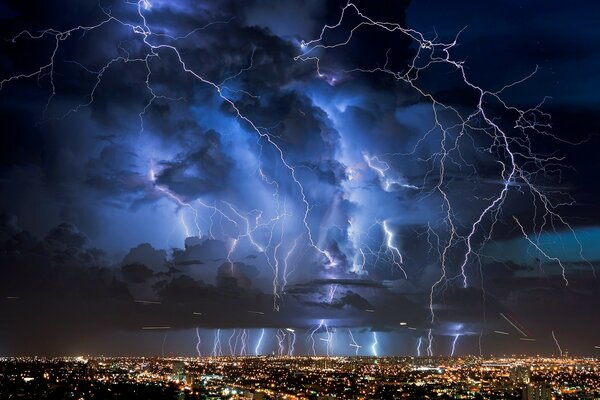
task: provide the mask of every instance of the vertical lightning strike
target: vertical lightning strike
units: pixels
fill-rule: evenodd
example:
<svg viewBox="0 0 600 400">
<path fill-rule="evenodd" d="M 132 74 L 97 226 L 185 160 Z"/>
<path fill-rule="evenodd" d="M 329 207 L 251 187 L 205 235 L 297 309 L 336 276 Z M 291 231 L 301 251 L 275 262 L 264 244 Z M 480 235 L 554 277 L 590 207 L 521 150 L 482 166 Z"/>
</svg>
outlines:
<svg viewBox="0 0 600 400">
<path fill-rule="evenodd" d="M 352 216 L 347 219 L 348 226 L 347 231 L 347 238 L 349 242 L 355 250 L 352 257 L 352 261 L 351 272 L 360 275 L 366 274 L 365 268 L 366 262 L 366 257 L 364 252 L 362 248 L 361 249 L 362 244 L 360 243 L 361 233 L 359 227 L 353 223 Z M 349 177 L 348 180 L 352 180 L 352 168 L 347 168 L 347 172 Z"/>
<path fill-rule="evenodd" d="M 243 329 L 241 335 L 241 343 L 239 356 L 245 356 L 247 355 L 248 337 L 248 331 L 247 329 Z"/>
<path fill-rule="evenodd" d="M 311 342 L 311 347 L 313 356 L 316 356 L 316 350 L 315 345 L 316 343 L 315 338 L 315 334 L 324 329 L 325 334 L 325 338 L 320 337 L 319 340 L 325 342 L 326 350 L 326 354 L 329 358 L 333 351 L 333 332 L 329 328 L 324 319 L 321 319 L 318 325 L 314 327 L 308 333 L 308 338 Z"/>
<path fill-rule="evenodd" d="M 349 335 L 351 342 L 349 346 L 355 348 L 355 355 L 358 356 L 359 352 L 359 351 L 362 346 L 358 345 L 351 331 L 352 330 L 348 330 Z"/>
<path fill-rule="evenodd" d="M 230 247 L 227 254 L 227 260 L 230 266 L 230 268 L 231 276 L 234 277 L 234 263 L 231 258 L 232 255 L 236 248 L 238 243 L 238 239 L 233 239 Z"/>
<path fill-rule="evenodd" d="M 228 344 L 230 352 L 229 353 L 232 357 L 236 356 L 236 352 L 238 341 L 238 339 L 239 333 L 237 329 L 233 329 L 232 333 L 229 338 L 228 340 Z"/>
<path fill-rule="evenodd" d="M 421 351 L 422 337 L 419 337 L 417 341 L 416 349 L 417 357 L 420 357 L 421 355 Z"/>
<path fill-rule="evenodd" d="M 320 323 L 320 324 L 309 331 L 307 333 L 307 340 L 310 340 L 311 344 L 312 355 L 316 357 L 316 349 L 315 347 L 316 343 L 314 335 L 315 335 L 316 331 L 322 327 L 323 321 L 322 319 Z"/>
<path fill-rule="evenodd" d="M 296 248 L 298 240 L 301 237 L 296 237 L 294 240 L 292 247 L 288 250 L 284 259 L 284 264 L 282 276 L 282 281 L 281 290 L 284 294 L 287 286 L 289 276 L 293 271 L 293 269 L 290 269 L 289 265 L 289 260 Z"/>
<path fill-rule="evenodd" d="M 363 273 L 366 262 L 366 259 L 364 251 L 360 247 L 355 255 L 352 270 L 352 272 L 359 274 Z M 360 257 L 361 261 L 360 264 L 357 260 L 357 259 L 360 253 Z"/>
<path fill-rule="evenodd" d="M 254 351 L 255 356 L 258 356 L 262 353 L 260 352 L 264 337 L 265 333 L 265 329 L 263 328 L 262 328 L 256 345 Z"/>
<path fill-rule="evenodd" d="M 378 348 L 377 350 L 378 341 L 376 332 L 372 332 L 373 342 L 371 345 L 371 352 L 373 356 L 377 357 L 378 355 Z"/>
<path fill-rule="evenodd" d="M 279 258 L 277 257 L 278 251 L 283 241 L 283 235 L 284 231 L 283 226 L 283 220 L 282 222 L 281 233 L 279 243 L 275 246 L 273 251 L 274 265 L 268 260 L 268 264 L 272 267 L 273 271 L 273 280 L 272 284 L 273 290 L 273 305 L 275 310 L 279 312 L 279 307 L 277 303 L 279 299 L 279 274 L 280 276 L 279 267 Z"/>
<path fill-rule="evenodd" d="M 276 337 L 278 348 L 278 356 L 281 357 L 285 354 L 285 331 L 278 329 L 276 333 Z"/>
<path fill-rule="evenodd" d="M 287 276 L 286 278 L 287 270 L 288 256 L 287 254 L 283 261 L 285 265 L 284 268 L 283 275 L 281 279 L 284 283 L 280 285 L 280 266 L 281 262 L 278 253 L 279 250 L 284 241 L 285 225 L 286 217 L 291 215 L 287 213 L 287 199 L 284 197 L 283 208 L 283 214 L 279 215 L 279 203 L 278 191 L 276 190 L 278 217 L 275 218 L 281 218 L 280 231 L 278 243 L 273 247 L 272 256 L 273 262 L 267 251 L 265 254 L 267 263 L 273 271 L 273 279 L 272 283 L 273 291 L 273 306 L 276 311 L 279 311 L 278 300 L 281 298 L 279 293 L 284 291 L 287 284 Z M 267 246 L 269 248 L 273 240 L 276 224 L 273 224 L 271 228 L 270 234 Z M 258 217 L 256 223 L 259 224 Z"/>
<path fill-rule="evenodd" d="M 288 337 L 288 350 L 287 355 L 291 357 L 292 356 L 294 355 L 296 336 L 294 329 L 290 328 L 285 329 L 289 332 Z"/>
<path fill-rule="evenodd" d="M 394 241 L 395 241 L 393 232 L 390 229 L 388 225 L 388 221 L 384 220 L 381 224 L 385 237 L 385 242 L 387 249 L 391 252 L 392 256 L 392 263 L 398 267 L 402 272 L 406 280 L 408 278 L 407 274 L 402 265 L 403 261 L 402 256 L 398 248 L 395 246 Z"/>
<path fill-rule="evenodd" d="M 451 352 L 450 356 L 453 357 L 455 353 L 456 347 L 457 342 L 461 335 L 460 334 L 456 334 L 453 340 L 452 345 Z"/>
<path fill-rule="evenodd" d="M 552 333 L 552 337 L 555 343 L 561 357 L 563 357 L 563 351 L 555 334 L 554 330 L 552 330 L 551 335 Z"/>
<path fill-rule="evenodd" d="M 191 236 L 190 233 L 189 229 L 185 221 L 185 219 L 182 211 L 179 213 L 180 221 L 181 223 L 185 233 L 185 236 L 186 238 Z"/>
<path fill-rule="evenodd" d="M 216 329 L 214 337 L 213 349 L 211 353 L 211 357 L 221 357 L 222 355 L 222 351 L 220 339 L 220 329 Z"/>
<path fill-rule="evenodd" d="M 201 352 L 200 347 L 201 343 L 201 339 L 199 331 L 199 329 L 197 326 L 196 331 L 197 342 L 196 345 L 196 350 L 198 357 L 201 357 Z"/>
<path fill-rule="evenodd" d="M 428 332 L 428 340 L 427 355 L 431 357 L 432 355 L 433 357 L 433 348 L 432 350 L 433 340 L 432 329 L 429 329 Z"/>
</svg>

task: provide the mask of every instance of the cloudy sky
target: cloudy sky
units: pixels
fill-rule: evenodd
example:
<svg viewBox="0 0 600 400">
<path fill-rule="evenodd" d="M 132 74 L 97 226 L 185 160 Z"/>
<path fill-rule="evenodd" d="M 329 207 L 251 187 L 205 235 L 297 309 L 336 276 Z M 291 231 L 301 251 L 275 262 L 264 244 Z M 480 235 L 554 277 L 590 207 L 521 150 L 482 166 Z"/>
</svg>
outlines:
<svg viewBox="0 0 600 400">
<path fill-rule="evenodd" d="M 600 343 L 600 284 L 595 271 L 600 265 L 600 193 L 597 182 L 600 123 L 596 119 L 600 87 L 597 19 L 600 8 L 585 1 L 459 2 L 423 1 L 219 1 L 100 1 L 7 1 L 0 6 L 0 110 L 3 129 L 0 161 L 0 354 L 280 354 L 444 355 L 453 354 L 557 353 L 597 354 Z"/>
</svg>

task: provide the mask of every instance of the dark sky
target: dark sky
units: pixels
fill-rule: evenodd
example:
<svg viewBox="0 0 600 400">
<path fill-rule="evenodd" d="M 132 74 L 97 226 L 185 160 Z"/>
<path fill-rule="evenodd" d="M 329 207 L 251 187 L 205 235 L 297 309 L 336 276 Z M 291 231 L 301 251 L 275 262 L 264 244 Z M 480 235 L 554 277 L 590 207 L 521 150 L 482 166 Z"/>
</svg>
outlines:
<svg viewBox="0 0 600 400">
<path fill-rule="evenodd" d="M 596 118 L 600 100 L 599 6 L 590 1 L 384 1 L 266 0 L 203 2 L 189 0 L 107 1 L 99 2 L 63 1 L 4 1 L 0 3 L 0 93 L 0 354 L 218 354 L 217 337 L 223 354 L 300 354 L 439 355 L 456 354 L 558 354 L 560 350 L 583 355 L 597 355 L 600 344 L 600 280 L 594 274 L 600 263 L 600 191 L 597 178 L 600 123 Z"/>
</svg>

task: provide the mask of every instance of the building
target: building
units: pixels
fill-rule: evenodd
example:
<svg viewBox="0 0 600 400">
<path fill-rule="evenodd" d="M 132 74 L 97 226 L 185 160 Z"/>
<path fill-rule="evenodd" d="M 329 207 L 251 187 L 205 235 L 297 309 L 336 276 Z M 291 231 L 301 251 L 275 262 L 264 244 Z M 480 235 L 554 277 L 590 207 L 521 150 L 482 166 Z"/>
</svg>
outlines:
<svg viewBox="0 0 600 400">
<path fill-rule="evenodd" d="M 530 383 L 531 377 L 531 371 L 529 367 L 524 365 L 516 365 L 510 369 L 510 380 L 513 385 L 517 386 L 526 385 Z"/>
<path fill-rule="evenodd" d="M 548 400 L 552 399 L 552 389 L 548 385 L 544 383 L 545 384 L 529 384 L 523 388 L 522 393 L 522 400 Z"/>
<path fill-rule="evenodd" d="M 177 361 L 172 364 L 173 375 L 172 373 L 172 380 L 179 382 L 186 382 L 185 367 L 185 363 L 180 361 Z"/>
</svg>

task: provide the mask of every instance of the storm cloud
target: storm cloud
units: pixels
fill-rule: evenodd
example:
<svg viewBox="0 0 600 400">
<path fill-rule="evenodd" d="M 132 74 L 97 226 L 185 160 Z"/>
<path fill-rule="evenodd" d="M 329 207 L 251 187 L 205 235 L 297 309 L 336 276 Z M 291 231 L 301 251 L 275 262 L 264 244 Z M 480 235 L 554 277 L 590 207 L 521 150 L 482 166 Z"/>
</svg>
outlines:
<svg viewBox="0 0 600 400">
<path fill-rule="evenodd" d="M 46 69 L 36 78 L 3 81 L 0 93 L 0 118 L 7 123 L 0 148 L 0 322 L 3 354 L 86 352 L 101 353 L 113 344 L 119 353 L 133 337 L 143 338 L 133 352 L 156 354 L 156 333 L 142 332 L 143 327 L 164 327 L 171 336 L 195 338 L 194 328 L 201 329 L 206 352 L 217 328 L 228 332 L 291 329 L 303 334 L 332 331 L 343 344 L 350 328 L 361 341 L 378 331 L 386 354 L 412 354 L 417 340 L 433 333 L 436 353 L 446 353 L 446 339 L 458 334 L 466 336 L 463 353 L 478 353 L 481 336 L 486 352 L 501 352 L 509 343 L 520 351 L 549 352 L 548 332 L 585 318 L 592 327 L 598 327 L 598 261 L 598 186 L 590 187 L 589 160 L 599 127 L 590 107 L 595 102 L 575 94 L 550 105 L 556 129 L 538 136 L 514 126 L 528 121 L 490 96 L 485 106 L 496 127 L 492 130 L 480 114 L 470 120 L 480 92 L 465 83 L 455 66 L 440 64 L 419 72 L 413 81 L 401 80 L 424 60 L 415 55 L 429 52 L 397 28 L 390 31 L 368 24 L 352 32 L 363 19 L 352 7 L 340 22 L 344 1 L 228 1 L 217 3 L 154 0 L 148 5 L 117 1 L 88 4 L 77 2 L 10 2 L 2 8 L 1 37 L 12 38 L 24 30 L 66 29 L 85 25 L 62 38 L 53 57 L 55 30 L 35 39 L 27 34 L 0 43 L 0 79 L 39 69 L 53 59 L 52 81 Z M 515 39 L 512 31 L 476 25 L 461 36 L 455 53 L 474 52 L 472 80 L 497 90 L 517 77 L 499 75 L 506 68 L 483 63 L 498 51 L 520 71 L 551 59 L 560 64 L 561 78 L 581 87 L 572 60 L 599 59 L 569 35 L 559 38 L 536 20 L 534 26 L 543 45 Z M 356 6 L 369 18 L 430 32 L 423 6 L 404 1 L 390 2 L 357 1 Z M 506 96 L 545 128 L 551 124 L 548 115 L 532 109 L 544 96 L 549 73 L 542 69 L 540 81 L 530 80 Z M 499 141 L 496 128 L 514 133 L 509 142 L 523 165 L 523 175 L 507 183 L 504 179 L 510 155 Z M 544 192 L 553 212 L 569 215 L 568 224 L 541 232 L 543 200 L 528 185 L 529 181 Z M 560 335 L 582 353 L 588 353 L 593 334 L 582 335 L 579 343 L 566 331 Z M 450 42 L 462 27 L 446 18 L 438 33 Z M 525 344 L 503 314 L 539 341 Z M 324 47 L 298 58 L 321 32 Z M 548 166 L 522 151 L 527 144 L 547 158 Z M 506 184 L 507 192 L 499 207 L 487 208 Z M 340 343 L 337 354 L 353 354 L 355 349 Z M 173 346 L 173 352 L 194 352 L 193 346 Z M 311 345 L 298 342 L 298 351 L 310 353 Z M 469 14 L 446 10 L 462 22 Z M 548 13 L 557 26 L 563 22 L 550 8 Z M 586 139 L 587 147 L 570 146 Z M 448 105 L 430 104 L 433 97 Z M 332 46 L 350 37 L 346 46 Z M 523 236 L 529 233 L 539 248 Z M 81 337 L 91 338 L 87 348 Z"/>
</svg>

